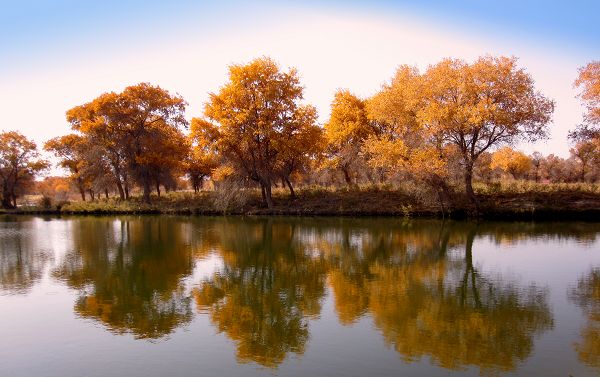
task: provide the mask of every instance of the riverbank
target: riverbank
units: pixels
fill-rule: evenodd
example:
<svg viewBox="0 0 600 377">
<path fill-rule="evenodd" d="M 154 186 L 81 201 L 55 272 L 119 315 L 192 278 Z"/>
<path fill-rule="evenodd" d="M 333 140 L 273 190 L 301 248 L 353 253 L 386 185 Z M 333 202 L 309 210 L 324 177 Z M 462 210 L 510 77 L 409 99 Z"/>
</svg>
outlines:
<svg viewBox="0 0 600 377">
<path fill-rule="evenodd" d="M 399 190 L 393 190 L 374 187 L 366 188 L 338 189 L 313 188 L 298 190 L 297 198 L 291 198 L 285 190 L 277 191 L 274 196 L 275 206 L 271 209 L 264 208 L 258 191 L 242 191 L 223 193 L 207 191 L 196 194 L 185 192 L 170 193 L 159 198 L 155 197 L 151 204 L 143 203 L 138 197 L 124 202 L 113 198 L 85 202 L 77 201 L 55 205 L 45 208 L 33 206 L 3 211 L 8 214 L 166 214 L 193 215 L 274 215 L 309 216 L 385 216 L 462 218 L 474 216 L 473 208 L 459 196 L 443 206 L 438 202 Z M 590 190 L 567 187 L 563 190 L 531 191 L 484 191 L 479 193 L 480 207 L 479 217 L 490 219 L 521 219 L 554 220 L 570 219 L 585 220 L 600 220 L 600 193 Z"/>
</svg>

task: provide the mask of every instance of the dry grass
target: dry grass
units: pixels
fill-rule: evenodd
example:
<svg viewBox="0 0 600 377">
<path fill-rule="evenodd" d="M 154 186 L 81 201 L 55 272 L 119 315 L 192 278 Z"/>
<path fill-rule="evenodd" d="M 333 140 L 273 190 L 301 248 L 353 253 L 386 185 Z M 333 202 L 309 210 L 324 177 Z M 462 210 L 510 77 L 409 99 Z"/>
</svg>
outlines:
<svg viewBox="0 0 600 377">
<path fill-rule="evenodd" d="M 151 204 L 146 204 L 138 197 L 125 201 L 113 198 L 82 202 L 53 203 L 49 210 L 39 205 L 22 206 L 16 211 L 7 212 L 31 213 L 101 214 L 144 213 L 215 214 L 246 214 L 323 215 L 359 216 L 372 215 L 409 216 L 440 215 L 440 207 L 429 189 L 408 182 L 401 187 L 392 188 L 388 185 L 368 185 L 338 188 L 318 186 L 298 187 L 296 200 L 291 198 L 287 189 L 277 188 L 273 191 L 275 207 L 267 210 L 262 204 L 260 190 L 235 187 L 224 187 L 216 191 L 204 191 L 197 194 L 182 191 L 163 194 L 160 198 L 153 196 Z M 484 210 L 491 216 L 530 213 L 600 213 L 600 187 L 595 184 L 548 184 L 523 181 L 506 181 L 492 184 L 476 184 L 475 188 Z M 446 203 L 446 210 L 453 216 L 459 216 L 469 211 L 468 204 L 463 200 L 457 200 L 453 203 Z"/>
</svg>

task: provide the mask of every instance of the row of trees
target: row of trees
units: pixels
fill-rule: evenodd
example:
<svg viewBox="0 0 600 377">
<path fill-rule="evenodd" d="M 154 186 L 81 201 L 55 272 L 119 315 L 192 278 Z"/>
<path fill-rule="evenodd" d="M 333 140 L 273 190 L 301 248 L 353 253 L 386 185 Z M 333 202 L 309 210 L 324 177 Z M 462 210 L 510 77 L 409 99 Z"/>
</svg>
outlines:
<svg viewBox="0 0 600 377">
<path fill-rule="evenodd" d="M 456 191 L 464 191 L 474 207 L 479 205 L 473 189 L 473 179 L 492 179 L 501 171 L 516 178 L 528 177 L 535 180 L 567 181 L 596 179 L 599 145 L 600 62 L 594 62 L 583 68 L 575 85 L 582 89 L 580 96 L 587 108 L 585 123 L 569 134 L 574 146 L 569 160 L 535 154 L 529 157 L 508 147 L 518 141 L 533 141 L 547 137 L 555 103 L 536 90 L 531 76 L 517 65 L 516 58 L 485 56 L 471 63 L 455 59 L 445 59 L 421 72 L 415 67 L 401 65 L 393 78 L 372 97 L 363 100 L 347 90 L 336 91 L 328 121 L 321 127 L 314 107 L 303 102 L 303 89 L 296 69 L 284 71 L 272 60 L 263 56 L 247 64 L 230 66 L 228 81 L 215 93 L 211 93 L 202 117 L 193 118 L 189 124 L 185 118 L 186 102 L 181 96 L 147 83 L 130 86 L 120 93 L 106 93 L 89 102 L 71 109 L 66 114 L 74 133 L 48 140 L 44 148 L 56 155 L 83 200 L 116 191 L 121 199 L 128 199 L 133 187 L 140 188 L 147 203 L 154 188 L 160 196 L 161 185 L 167 190 L 176 188 L 179 177 L 187 176 L 195 192 L 209 176 L 213 181 L 234 180 L 248 187 L 260 187 L 266 207 L 273 207 L 272 187 L 279 184 L 288 187 L 294 197 L 294 182 L 332 184 L 340 177 L 347 184 L 413 179 L 435 191 L 441 200 L 448 199 Z M 22 142 L 31 151 L 23 156 L 24 179 L 47 166 L 38 156 L 34 144 L 23 138 Z M 3 191 L 3 206 L 13 206 L 22 184 L 14 183 Z M 6 133 L 12 138 L 23 137 L 15 133 Z"/>
</svg>

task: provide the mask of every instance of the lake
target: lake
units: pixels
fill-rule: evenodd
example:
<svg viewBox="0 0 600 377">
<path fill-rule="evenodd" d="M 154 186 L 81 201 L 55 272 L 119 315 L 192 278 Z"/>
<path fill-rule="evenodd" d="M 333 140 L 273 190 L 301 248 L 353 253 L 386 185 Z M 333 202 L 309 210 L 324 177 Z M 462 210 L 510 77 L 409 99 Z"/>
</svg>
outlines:
<svg viewBox="0 0 600 377">
<path fill-rule="evenodd" d="M 43 218 L 0 216 L 0 376 L 351 376 L 444 375 L 592 376 L 600 374 L 600 223 L 469 222 L 375 218 L 280 218 L 129 216 Z"/>
</svg>

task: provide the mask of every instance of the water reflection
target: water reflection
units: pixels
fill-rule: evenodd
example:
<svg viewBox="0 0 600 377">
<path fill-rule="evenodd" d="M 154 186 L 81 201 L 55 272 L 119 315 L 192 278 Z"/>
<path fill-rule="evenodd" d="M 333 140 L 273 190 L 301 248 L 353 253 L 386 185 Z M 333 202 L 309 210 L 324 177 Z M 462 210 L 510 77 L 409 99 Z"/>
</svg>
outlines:
<svg viewBox="0 0 600 377">
<path fill-rule="evenodd" d="M 600 367 L 600 268 L 594 268 L 586 275 L 580 278 L 576 286 L 569 293 L 569 298 L 583 309 L 587 318 L 587 322 L 582 329 L 580 334 L 581 340 L 574 344 L 575 348 L 580 360 L 586 364 L 595 367 Z"/>
<path fill-rule="evenodd" d="M 164 221 L 151 217 L 146 218 L 114 220 L 106 218 L 91 218 L 79 219 L 72 223 L 72 250 L 64 257 L 62 262 L 53 272 L 53 276 L 64 281 L 71 287 L 79 290 L 80 295 L 75 305 L 75 311 L 82 317 L 98 320 L 111 330 L 118 333 L 129 332 L 140 338 L 157 338 L 170 333 L 177 327 L 190 321 L 192 317 L 190 299 L 181 284 L 181 279 L 190 274 L 193 267 L 190 244 L 184 223 L 176 221 Z"/>
<path fill-rule="evenodd" d="M 447 225 L 440 227 L 423 227 L 405 232 L 393 232 L 381 234 L 371 248 L 362 247 L 364 258 L 357 260 L 352 250 L 343 250 L 336 269 L 332 270 L 332 284 L 336 300 L 336 307 L 342 323 L 348 323 L 364 312 L 370 313 L 385 339 L 408 362 L 427 356 L 435 363 L 445 368 L 458 369 L 468 366 L 479 366 L 482 371 L 491 370 L 510 371 L 531 354 L 534 336 L 552 328 L 553 320 L 547 301 L 547 290 L 533 286 L 519 287 L 499 276 L 487 277 L 477 270 L 473 263 L 472 252 L 473 242 L 479 229 L 476 225 L 464 226 Z M 355 271 L 364 271 L 357 275 Z"/>
<path fill-rule="evenodd" d="M 311 320 L 321 317 L 323 301 L 330 296 L 338 323 L 351 327 L 361 319 L 372 322 L 377 335 L 407 363 L 423 359 L 444 368 L 458 371 L 473 366 L 482 373 L 512 371 L 533 354 L 535 338 L 552 329 L 554 322 L 548 299 L 548 288 L 520 281 L 518 276 L 507 277 L 483 268 L 475 262 L 478 242 L 514 244 L 534 238 L 545 240 L 577 239 L 583 242 L 594 242 L 599 227 L 589 224 L 481 223 L 422 221 L 407 222 L 395 219 L 309 219 L 267 218 L 89 217 L 63 220 L 67 226 L 67 251 L 57 259 L 50 276 L 78 292 L 74 310 L 82 318 L 93 321 L 118 334 L 129 333 L 138 338 L 156 339 L 165 337 L 192 321 L 194 315 L 208 316 L 212 327 L 235 343 L 238 362 L 253 362 L 271 369 L 279 366 L 289 355 L 303 355 L 311 339 Z M 40 278 L 47 259 L 32 245 L 25 223 L 0 222 L 0 289 L 23 294 Z M 600 367 L 600 272 L 599 268 L 587 274 L 569 294 L 572 301 L 583 307 L 590 320 L 576 348 L 582 362 Z M 220 260 L 220 267 L 200 278 L 197 268 L 208 255 Z"/>
<path fill-rule="evenodd" d="M 31 223 L 15 218 L 5 218 L 4 221 L 0 221 L 0 292 L 6 292 L 12 294 L 24 294 L 28 292 L 33 285 L 41 279 L 45 267 L 51 256 L 48 250 L 42 247 L 43 242 L 48 240 L 40 240 L 40 236 L 31 231 Z"/>
<path fill-rule="evenodd" d="M 297 226 L 294 222 L 276 222 L 271 219 L 244 222 L 242 226 L 236 222 L 219 224 L 220 239 L 214 240 L 210 247 L 221 255 L 225 263 L 224 269 L 204 282 L 194 292 L 198 309 L 209 312 L 211 320 L 218 329 L 237 343 L 237 356 L 240 361 L 254 361 L 265 366 L 274 366 L 283 361 L 287 353 L 303 354 L 309 336 L 308 317 L 320 314 L 320 301 L 324 294 L 327 267 L 323 258 L 313 256 L 307 246 L 295 233 Z"/>
</svg>

